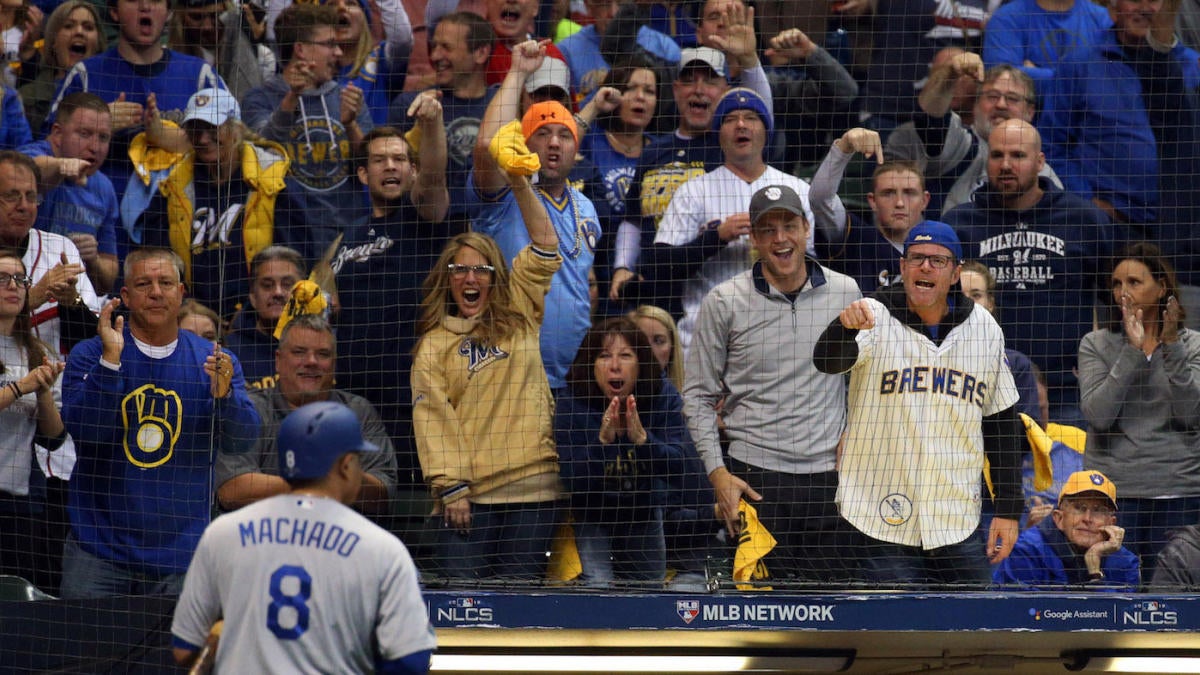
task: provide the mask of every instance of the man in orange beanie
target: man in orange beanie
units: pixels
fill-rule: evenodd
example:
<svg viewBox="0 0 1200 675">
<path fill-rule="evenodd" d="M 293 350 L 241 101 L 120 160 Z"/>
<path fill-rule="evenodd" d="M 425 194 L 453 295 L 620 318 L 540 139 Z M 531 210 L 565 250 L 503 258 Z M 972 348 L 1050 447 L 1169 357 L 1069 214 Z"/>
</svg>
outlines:
<svg viewBox="0 0 1200 675">
<path fill-rule="evenodd" d="M 514 46 L 511 69 L 488 107 L 476 141 L 471 191 L 481 202 L 471 228 L 495 238 L 507 260 L 512 260 L 530 241 L 504 173 L 516 173 L 533 176 L 535 190 L 556 228 L 563 263 L 546 298 L 541 337 L 541 352 L 551 388 L 557 390 L 565 386 L 566 373 L 590 324 L 589 276 L 601 230 L 594 205 L 567 180 L 578 159 L 579 131 L 571 112 L 557 101 L 533 103 L 519 121 L 515 121 L 526 79 L 539 67 L 545 57 L 545 46 L 531 40 Z"/>
</svg>

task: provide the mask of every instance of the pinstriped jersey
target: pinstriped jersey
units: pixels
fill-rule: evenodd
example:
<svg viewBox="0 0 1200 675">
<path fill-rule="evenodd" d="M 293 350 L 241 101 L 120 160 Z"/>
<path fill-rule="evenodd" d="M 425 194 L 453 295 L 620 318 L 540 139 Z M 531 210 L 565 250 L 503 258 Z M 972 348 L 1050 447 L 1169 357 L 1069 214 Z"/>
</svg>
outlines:
<svg viewBox="0 0 1200 675">
<path fill-rule="evenodd" d="M 1019 397 L 1004 355 L 1003 333 L 990 314 L 978 305 L 938 343 L 892 314 L 884 304 L 870 297 L 876 327 L 857 333 L 858 358 L 851 370 L 848 433 L 840 465 L 837 501 L 843 517 L 868 536 L 887 542 L 933 549 L 965 540 L 979 525 L 981 476 L 985 461 L 982 420 L 1014 405 Z"/>
</svg>

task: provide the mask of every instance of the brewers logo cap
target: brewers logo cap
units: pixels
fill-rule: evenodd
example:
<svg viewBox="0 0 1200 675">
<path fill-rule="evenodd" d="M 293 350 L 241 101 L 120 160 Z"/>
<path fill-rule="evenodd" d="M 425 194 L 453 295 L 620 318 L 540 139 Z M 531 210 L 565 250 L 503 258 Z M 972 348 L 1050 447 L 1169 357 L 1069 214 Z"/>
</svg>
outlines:
<svg viewBox="0 0 1200 675">
<path fill-rule="evenodd" d="M 803 202 L 799 195 L 791 187 L 783 185 L 772 185 L 760 189 L 752 197 L 749 208 L 749 213 L 752 226 L 756 225 L 763 215 L 772 210 L 778 209 L 783 210 L 807 219 Z"/>
<path fill-rule="evenodd" d="M 930 220 L 926 220 L 914 226 L 909 232 L 904 243 L 904 251 L 906 255 L 909 247 L 916 244 L 934 244 L 942 246 L 949 250 L 956 260 L 962 260 L 963 256 L 961 243 L 952 227 L 946 223 Z"/>
<path fill-rule="evenodd" d="M 206 122 L 218 127 L 228 119 L 240 119 L 240 107 L 235 97 L 228 90 L 213 88 L 206 88 L 198 91 L 190 97 L 184 116 L 183 122 L 198 120 Z"/>
<path fill-rule="evenodd" d="M 1102 473 L 1094 470 L 1090 471 L 1081 471 L 1071 474 L 1064 485 L 1059 496 L 1059 504 L 1065 498 L 1092 493 L 1096 496 L 1105 498 L 1114 510 L 1117 509 L 1116 498 L 1116 489 L 1113 483 Z"/>
</svg>

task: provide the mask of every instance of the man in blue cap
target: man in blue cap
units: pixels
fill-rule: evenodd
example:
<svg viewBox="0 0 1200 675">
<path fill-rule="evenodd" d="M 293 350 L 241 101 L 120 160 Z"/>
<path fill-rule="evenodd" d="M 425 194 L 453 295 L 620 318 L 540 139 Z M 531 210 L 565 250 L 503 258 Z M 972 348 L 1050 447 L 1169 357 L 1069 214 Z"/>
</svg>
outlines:
<svg viewBox="0 0 1200 675">
<path fill-rule="evenodd" d="M 436 642 L 421 596 L 416 567 L 402 542 L 348 507 L 359 495 L 363 474 L 360 454 L 380 452 L 377 446 L 364 440 L 358 416 L 344 404 L 322 400 L 296 409 L 281 424 L 277 445 L 279 469 L 291 492 L 266 499 L 216 519 L 205 531 L 187 575 L 172 627 L 174 654 L 178 663 L 189 664 L 197 660 L 217 619 L 224 619 L 215 659 L 216 672 L 267 672 L 271 670 L 426 674 Z"/>
<path fill-rule="evenodd" d="M 908 231 L 901 260 L 903 283 L 849 304 L 819 338 L 814 353 L 815 366 L 824 373 L 850 373 L 849 420 L 839 467 L 837 501 L 842 517 L 858 530 L 859 540 L 854 546 L 865 580 L 887 584 L 988 584 L 990 565 L 1005 559 L 1017 541 L 1022 503 L 1020 468 L 1022 429 L 1014 407 L 1019 397 L 1004 355 L 1004 335 L 990 314 L 951 289 L 959 281 L 962 247 L 953 229 L 944 223 L 926 220 Z M 986 548 L 980 539 L 981 481 L 985 459 L 989 461 L 995 516 L 989 528 Z"/>
</svg>

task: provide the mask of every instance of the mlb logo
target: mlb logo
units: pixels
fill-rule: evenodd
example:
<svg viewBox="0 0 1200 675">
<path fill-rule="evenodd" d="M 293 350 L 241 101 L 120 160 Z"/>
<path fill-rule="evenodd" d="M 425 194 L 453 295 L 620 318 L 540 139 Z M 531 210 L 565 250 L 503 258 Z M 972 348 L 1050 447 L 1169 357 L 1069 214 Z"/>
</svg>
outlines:
<svg viewBox="0 0 1200 675">
<path fill-rule="evenodd" d="M 678 600 L 676 603 L 676 609 L 677 613 L 686 624 L 690 624 L 699 614 L 699 600 Z"/>
</svg>

